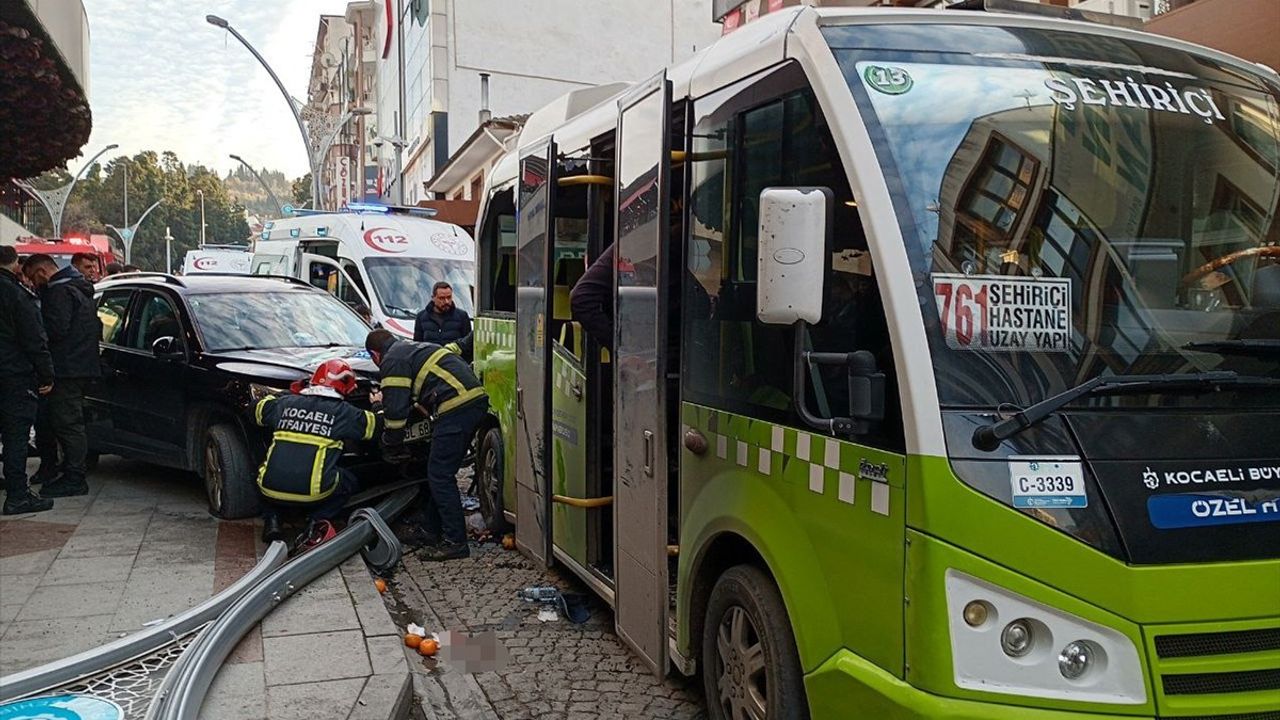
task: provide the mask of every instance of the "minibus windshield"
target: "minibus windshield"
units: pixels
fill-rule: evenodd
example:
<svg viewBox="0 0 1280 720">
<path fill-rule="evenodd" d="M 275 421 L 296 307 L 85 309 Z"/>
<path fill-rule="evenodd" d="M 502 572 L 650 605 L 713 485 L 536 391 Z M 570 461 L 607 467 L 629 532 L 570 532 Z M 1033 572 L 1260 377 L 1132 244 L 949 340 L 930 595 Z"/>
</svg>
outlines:
<svg viewBox="0 0 1280 720">
<path fill-rule="evenodd" d="M 379 303 L 388 317 L 412 320 L 430 301 L 434 284 L 442 281 L 451 284 L 455 306 L 473 315 L 472 287 L 474 280 L 474 262 L 415 257 L 392 258 L 366 258 L 364 263 Z"/>
<path fill-rule="evenodd" d="M 873 138 L 908 250 L 944 405 L 955 407 L 1033 403 L 1099 376 L 1232 370 L 1244 375 L 1280 377 L 1280 239 L 1279 203 L 1280 117 L 1276 86 L 1218 61 L 1159 45 L 1110 37 L 1017 28 L 902 25 L 873 28 L 831 27 L 824 31 Z M 1277 390 L 1163 398 L 1173 404 L 1280 405 Z M 1139 397 L 1091 397 L 1080 401 L 1098 405 L 1151 402 Z M 964 52 L 937 52 L 959 37 L 965 38 Z"/>
</svg>

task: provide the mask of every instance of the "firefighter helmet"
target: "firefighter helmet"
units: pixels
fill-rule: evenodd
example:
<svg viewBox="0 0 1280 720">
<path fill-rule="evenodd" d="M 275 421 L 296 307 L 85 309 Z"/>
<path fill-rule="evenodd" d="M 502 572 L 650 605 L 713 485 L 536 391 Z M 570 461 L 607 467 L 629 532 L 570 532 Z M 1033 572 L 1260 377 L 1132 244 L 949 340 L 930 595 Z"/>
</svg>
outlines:
<svg viewBox="0 0 1280 720">
<path fill-rule="evenodd" d="M 311 379 L 311 386 L 324 386 L 332 388 L 342 395 L 346 395 L 353 391 L 357 385 L 356 375 L 348 363 L 341 359 L 330 359 L 319 366 L 315 371 Z"/>
</svg>

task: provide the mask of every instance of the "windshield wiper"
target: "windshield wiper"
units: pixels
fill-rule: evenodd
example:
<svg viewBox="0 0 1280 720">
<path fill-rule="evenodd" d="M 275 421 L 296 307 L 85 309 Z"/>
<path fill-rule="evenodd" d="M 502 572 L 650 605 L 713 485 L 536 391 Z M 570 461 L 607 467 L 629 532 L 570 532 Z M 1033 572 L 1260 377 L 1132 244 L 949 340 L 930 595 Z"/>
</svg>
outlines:
<svg viewBox="0 0 1280 720">
<path fill-rule="evenodd" d="M 971 440 L 975 448 L 986 451 L 996 450 L 1002 441 L 1036 424 L 1068 404 L 1087 395 L 1117 394 L 1134 391 L 1187 392 L 1207 392 L 1229 387 L 1280 387 L 1280 379 L 1239 375 L 1231 370 L 1186 374 L 1138 375 L 1096 377 L 1059 394 L 1045 399 L 1013 414 L 1009 418 L 978 427 Z"/>
<path fill-rule="evenodd" d="M 416 317 L 416 312 L 412 310 L 389 304 L 384 303 L 384 307 L 388 310 L 393 312 L 400 313 L 410 318 Z"/>
<path fill-rule="evenodd" d="M 1234 339 L 1232 340 L 1224 340 L 1186 343 L 1182 347 L 1186 349 L 1214 353 L 1222 355 L 1244 355 L 1260 357 L 1280 357 L 1280 339 Z"/>
</svg>

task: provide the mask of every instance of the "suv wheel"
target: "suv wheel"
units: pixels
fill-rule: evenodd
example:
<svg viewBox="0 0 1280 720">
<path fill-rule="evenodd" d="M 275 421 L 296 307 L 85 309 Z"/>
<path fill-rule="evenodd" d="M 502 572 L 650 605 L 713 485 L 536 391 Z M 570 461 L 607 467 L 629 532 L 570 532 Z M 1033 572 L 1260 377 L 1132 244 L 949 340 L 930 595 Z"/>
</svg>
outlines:
<svg viewBox="0 0 1280 720">
<path fill-rule="evenodd" d="M 237 519 L 255 516 L 260 512 L 260 499 L 247 449 L 234 426 L 225 424 L 211 426 L 205 435 L 204 454 L 204 481 L 211 514 L 222 519 Z"/>
<path fill-rule="evenodd" d="M 481 514 L 489 530 L 495 533 L 504 533 L 510 531 L 510 525 L 506 520 L 503 510 L 504 459 L 501 432 L 498 427 L 490 427 L 481 436 L 476 461 L 476 473 L 477 493 L 480 504 Z"/>
</svg>

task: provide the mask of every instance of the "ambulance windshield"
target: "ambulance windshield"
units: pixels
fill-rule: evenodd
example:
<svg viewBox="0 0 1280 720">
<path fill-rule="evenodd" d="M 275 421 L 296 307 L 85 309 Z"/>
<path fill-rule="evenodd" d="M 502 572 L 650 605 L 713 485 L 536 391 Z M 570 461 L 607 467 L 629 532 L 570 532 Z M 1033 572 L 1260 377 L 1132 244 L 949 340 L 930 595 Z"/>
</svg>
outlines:
<svg viewBox="0 0 1280 720">
<path fill-rule="evenodd" d="M 1234 370 L 1243 375 L 1280 377 L 1280 181 L 1280 115 L 1276 86 L 1210 59 L 1156 45 L 1091 35 L 1019 28 L 914 26 L 828 27 L 824 32 L 875 141 L 912 266 L 944 406 L 990 407 L 1007 401 L 1025 406 L 1097 376 Z M 1160 398 L 1161 403 L 1280 406 L 1280 390 Z M 1152 404 L 1150 396 L 1083 399 L 1094 405 Z M 938 52 L 959 37 L 965 38 L 964 53 Z"/>
<path fill-rule="evenodd" d="M 435 283 L 444 281 L 451 285 L 455 306 L 473 315 L 472 288 L 474 281 L 474 261 L 448 260 L 418 257 L 396 257 L 392 258 L 365 258 L 364 263 L 379 304 L 388 317 L 412 320 L 430 301 Z"/>
</svg>

